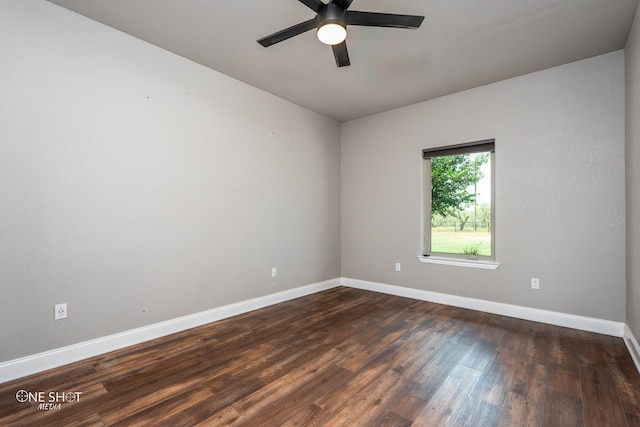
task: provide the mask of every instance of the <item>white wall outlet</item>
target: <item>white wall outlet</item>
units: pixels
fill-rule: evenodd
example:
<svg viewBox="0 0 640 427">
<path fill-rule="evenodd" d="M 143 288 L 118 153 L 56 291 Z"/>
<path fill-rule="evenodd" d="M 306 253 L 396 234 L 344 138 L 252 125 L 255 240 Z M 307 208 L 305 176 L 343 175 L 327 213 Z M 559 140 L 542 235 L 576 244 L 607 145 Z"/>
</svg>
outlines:
<svg viewBox="0 0 640 427">
<path fill-rule="evenodd" d="M 540 287 L 540 280 L 537 278 L 531 278 L 531 288 L 534 289 L 539 289 Z"/>
<path fill-rule="evenodd" d="M 58 320 L 62 319 L 67 318 L 67 303 L 64 303 L 60 304 L 56 304 L 54 307 L 54 320 Z"/>
<path fill-rule="evenodd" d="M 395 263 L 395 271 L 397 272 L 401 271 L 401 263 Z"/>
<path fill-rule="evenodd" d="M 271 276 L 272 278 L 277 276 L 277 269 L 276 267 L 272 267 L 271 272 Z"/>
</svg>

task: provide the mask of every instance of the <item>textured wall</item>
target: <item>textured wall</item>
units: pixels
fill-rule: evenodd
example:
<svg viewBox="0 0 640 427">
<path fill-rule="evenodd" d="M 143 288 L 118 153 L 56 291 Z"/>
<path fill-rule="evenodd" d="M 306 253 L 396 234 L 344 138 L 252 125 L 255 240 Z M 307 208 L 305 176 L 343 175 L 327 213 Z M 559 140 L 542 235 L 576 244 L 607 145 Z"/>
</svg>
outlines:
<svg viewBox="0 0 640 427">
<path fill-rule="evenodd" d="M 617 321 L 625 321 L 624 56 L 620 51 L 516 78 L 342 124 L 342 276 Z M 415 257 L 420 253 L 422 148 L 490 139 L 496 139 L 496 257 L 501 266 L 493 271 L 420 263 Z M 530 290 L 530 277 L 540 277 L 541 290 Z M 394 262 L 402 262 L 402 272 L 394 272 Z"/>
<path fill-rule="evenodd" d="M 626 82 L 626 150 L 627 196 L 627 317 L 626 321 L 636 338 L 640 338 L 640 76 L 640 7 L 636 15 L 625 49 Z"/>
<path fill-rule="evenodd" d="M 0 333 L 0 362 L 291 288 L 340 277 L 339 208 L 339 124 L 314 113 L 44 1 L 0 1 Z M 53 304 L 68 302 L 69 319 L 53 322 Z M 278 266 L 278 278 L 271 280 L 271 266 Z"/>
</svg>

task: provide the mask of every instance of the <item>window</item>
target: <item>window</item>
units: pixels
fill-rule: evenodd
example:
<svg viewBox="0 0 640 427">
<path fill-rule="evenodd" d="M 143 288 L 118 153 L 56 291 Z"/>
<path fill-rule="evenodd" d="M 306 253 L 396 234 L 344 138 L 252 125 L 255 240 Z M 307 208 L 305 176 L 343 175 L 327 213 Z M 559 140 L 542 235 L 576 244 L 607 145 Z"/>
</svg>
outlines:
<svg viewBox="0 0 640 427">
<path fill-rule="evenodd" d="M 424 233 L 423 255 L 452 258 L 491 261 L 495 260 L 494 219 L 494 139 L 433 149 L 423 149 L 424 169 L 424 205 L 423 224 Z"/>
</svg>

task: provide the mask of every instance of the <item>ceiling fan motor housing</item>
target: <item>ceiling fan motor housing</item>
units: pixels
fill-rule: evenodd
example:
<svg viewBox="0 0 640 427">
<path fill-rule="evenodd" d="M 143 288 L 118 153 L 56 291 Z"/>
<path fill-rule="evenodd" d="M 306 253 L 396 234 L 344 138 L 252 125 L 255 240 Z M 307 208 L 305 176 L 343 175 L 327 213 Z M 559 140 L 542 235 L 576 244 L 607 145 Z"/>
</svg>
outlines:
<svg viewBox="0 0 640 427">
<path fill-rule="evenodd" d="M 330 3 L 320 9 L 317 14 L 317 29 L 327 24 L 337 24 L 341 26 L 346 28 L 346 22 L 345 18 L 346 12 L 342 7 L 336 4 L 332 4 Z"/>
</svg>

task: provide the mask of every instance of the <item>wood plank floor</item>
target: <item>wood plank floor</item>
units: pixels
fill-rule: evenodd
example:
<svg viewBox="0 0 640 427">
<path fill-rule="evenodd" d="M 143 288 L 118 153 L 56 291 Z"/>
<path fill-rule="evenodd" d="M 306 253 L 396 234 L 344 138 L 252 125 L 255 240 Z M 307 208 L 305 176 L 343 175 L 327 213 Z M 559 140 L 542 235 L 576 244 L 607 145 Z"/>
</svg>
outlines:
<svg viewBox="0 0 640 427">
<path fill-rule="evenodd" d="M 169 426 L 281 426 L 640 426 L 640 377 L 621 339 L 447 306 L 341 287 L 287 302 L 0 385 L 0 425 L 68 426 L 81 425 L 134 426 L 138 425 Z M 47 401 L 51 392 L 83 394 L 58 398 L 60 409 L 40 410 L 34 392 L 43 391 Z M 23 404 L 15 396 L 20 389 L 33 393 Z"/>
</svg>

